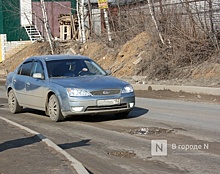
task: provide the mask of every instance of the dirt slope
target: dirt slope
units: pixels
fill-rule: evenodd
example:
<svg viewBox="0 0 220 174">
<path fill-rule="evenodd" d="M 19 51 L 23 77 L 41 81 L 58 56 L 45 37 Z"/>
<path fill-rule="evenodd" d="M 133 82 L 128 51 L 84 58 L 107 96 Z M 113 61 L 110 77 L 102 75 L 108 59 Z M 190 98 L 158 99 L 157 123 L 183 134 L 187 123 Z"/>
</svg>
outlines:
<svg viewBox="0 0 220 174">
<path fill-rule="evenodd" d="M 183 66 L 179 66 L 184 64 L 184 60 L 177 65 L 177 61 L 181 61 L 181 57 L 177 60 L 175 55 L 167 56 L 168 53 L 158 47 L 158 45 L 150 35 L 145 32 L 138 34 L 134 39 L 129 41 L 124 45 L 120 48 L 116 49 L 111 49 L 100 43 L 94 42 L 86 44 L 82 50 L 81 54 L 83 54 L 93 58 L 101 65 L 106 69 L 110 69 L 113 73 L 113 75 L 119 77 L 130 80 L 135 83 L 167 84 L 176 85 L 182 85 L 205 86 L 211 86 L 220 87 L 220 51 L 204 60 L 203 62 L 195 64 L 187 64 Z M 179 53 L 180 55 L 183 53 Z"/>
<path fill-rule="evenodd" d="M 22 61 L 31 56 L 41 55 L 44 54 L 49 54 L 49 52 L 50 52 L 48 43 L 34 43 L 26 47 L 22 50 L 16 54 L 9 58 L 4 61 L 5 62 L 0 63 L 0 69 L 4 70 L 6 72 L 10 72 L 14 70 L 18 64 L 20 64 Z"/>
<path fill-rule="evenodd" d="M 83 45 L 73 41 L 67 42 L 56 42 L 54 45 L 56 54 L 82 54 L 90 57 L 100 64 L 105 69 L 110 69 L 114 76 L 120 77 L 136 83 L 165 84 L 182 85 L 211 86 L 220 86 L 220 52 L 217 53 L 201 63 L 183 66 L 181 67 L 176 66 L 175 61 L 175 57 L 170 56 L 169 59 L 163 57 L 165 53 L 157 47 L 159 46 L 150 35 L 145 32 L 138 34 L 137 36 L 120 47 L 116 48 L 111 48 L 102 43 L 89 41 Z M 16 66 L 27 57 L 35 55 L 43 55 L 50 54 L 50 48 L 48 43 L 34 43 L 27 47 L 15 55 L 1 63 L 0 64 L 0 69 L 8 72 L 13 71 Z"/>
<path fill-rule="evenodd" d="M 126 77 L 136 75 L 138 71 L 139 66 L 142 62 L 143 59 L 147 59 L 150 57 L 152 57 L 152 53 L 151 49 L 154 47 L 153 42 L 150 35 L 149 35 L 145 32 L 138 34 L 134 39 L 133 39 L 129 41 L 124 45 L 120 48 L 117 49 L 107 48 L 103 45 L 99 43 L 87 43 L 85 47 L 86 49 L 82 52 L 83 54 L 93 58 L 101 65 L 106 69 L 110 69 L 113 73 L 113 75 L 120 77 Z"/>
</svg>

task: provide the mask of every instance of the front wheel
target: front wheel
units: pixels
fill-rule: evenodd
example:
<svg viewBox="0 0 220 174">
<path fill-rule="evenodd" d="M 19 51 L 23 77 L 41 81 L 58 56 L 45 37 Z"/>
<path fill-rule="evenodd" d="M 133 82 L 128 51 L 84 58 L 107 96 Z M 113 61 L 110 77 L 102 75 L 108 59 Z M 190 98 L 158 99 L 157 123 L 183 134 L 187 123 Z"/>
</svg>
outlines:
<svg viewBox="0 0 220 174">
<path fill-rule="evenodd" d="M 14 91 L 12 90 L 10 90 L 8 94 L 8 104 L 10 112 L 14 114 L 17 113 L 21 112 L 22 108 L 19 104 L 15 95 Z"/>
<path fill-rule="evenodd" d="M 55 97 L 57 96 L 53 94 L 49 99 L 48 108 L 48 114 L 50 117 L 52 121 L 56 122 L 64 120 L 64 118 L 61 112 L 60 105 L 57 97 Z"/>
</svg>

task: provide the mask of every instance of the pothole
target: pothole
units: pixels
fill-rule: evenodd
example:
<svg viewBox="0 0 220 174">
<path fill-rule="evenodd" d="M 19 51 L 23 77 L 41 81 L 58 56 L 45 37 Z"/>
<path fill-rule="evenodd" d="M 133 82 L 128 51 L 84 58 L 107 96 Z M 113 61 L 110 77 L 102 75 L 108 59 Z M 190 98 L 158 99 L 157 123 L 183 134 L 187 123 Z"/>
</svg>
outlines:
<svg viewBox="0 0 220 174">
<path fill-rule="evenodd" d="M 188 130 L 181 128 L 177 127 L 172 129 L 182 131 L 186 131 Z"/>
<path fill-rule="evenodd" d="M 144 135 L 157 134 L 161 134 L 174 133 L 175 131 L 175 129 L 169 129 L 154 127 L 138 127 L 140 128 L 135 128 L 127 130 L 126 129 L 126 133 L 128 133 L 132 135 Z"/>
<path fill-rule="evenodd" d="M 109 156 L 110 155 L 116 156 L 122 158 L 132 158 L 136 157 L 136 153 L 135 155 L 134 151 L 130 150 L 118 150 L 120 151 L 116 151 L 108 152 Z"/>
</svg>

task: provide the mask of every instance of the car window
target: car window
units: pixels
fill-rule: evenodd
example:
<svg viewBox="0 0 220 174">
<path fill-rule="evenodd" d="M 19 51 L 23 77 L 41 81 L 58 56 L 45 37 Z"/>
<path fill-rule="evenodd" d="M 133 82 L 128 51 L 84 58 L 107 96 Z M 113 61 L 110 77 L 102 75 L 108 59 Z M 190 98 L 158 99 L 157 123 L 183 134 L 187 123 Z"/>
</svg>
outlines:
<svg viewBox="0 0 220 174">
<path fill-rule="evenodd" d="M 105 75 L 105 74 L 104 70 L 91 60 L 83 59 L 63 59 L 59 60 L 47 61 L 47 67 L 48 73 L 50 77 L 74 77 L 88 75 Z"/>
<path fill-rule="evenodd" d="M 21 64 L 17 71 L 17 74 L 21 74 L 22 66 Z"/>
<path fill-rule="evenodd" d="M 26 62 L 22 64 L 20 68 L 20 71 L 18 71 L 19 74 L 27 76 L 30 76 L 31 69 L 33 62 Z"/>
<path fill-rule="evenodd" d="M 42 63 L 41 65 L 41 62 L 37 62 L 39 61 L 35 62 L 34 62 L 31 73 L 31 75 L 32 77 L 34 73 L 42 73 L 40 74 L 44 75 Z"/>
<path fill-rule="evenodd" d="M 88 60 L 85 61 L 86 67 L 87 67 L 89 72 L 97 75 L 103 75 L 103 71 L 102 73 L 103 70 L 96 64 L 92 61 L 86 61 Z"/>
<path fill-rule="evenodd" d="M 77 72 L 81 70 L 82 68 L 81 62 L 80 60 L 70 59 L 67 60 L 63 59 L 65 60 L 60 60 L 48 61 L 47 63 L 47 67 L 48 73 L 50 77 L 58 77 L 77 76 Z"/>
</svg>

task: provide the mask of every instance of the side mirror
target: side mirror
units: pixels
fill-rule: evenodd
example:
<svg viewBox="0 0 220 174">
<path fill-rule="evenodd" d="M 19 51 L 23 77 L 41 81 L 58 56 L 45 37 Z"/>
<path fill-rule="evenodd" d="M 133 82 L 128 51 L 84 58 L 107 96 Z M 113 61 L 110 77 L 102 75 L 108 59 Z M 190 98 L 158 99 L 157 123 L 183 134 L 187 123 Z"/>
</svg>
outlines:
<svg viewBox="0 0 220 174">
<path fill-rule="evenodd" d="M 112 74 L 111 70 L 106 70 L 107 75 L 111 75 Z"/>
<path fill-rule="evenodd" d="M 33 76 L 33 78 L 39 79 L 43 80 L 44 78 L 44 76 L 40 73 L 34 73 Z"/>
</svg>

